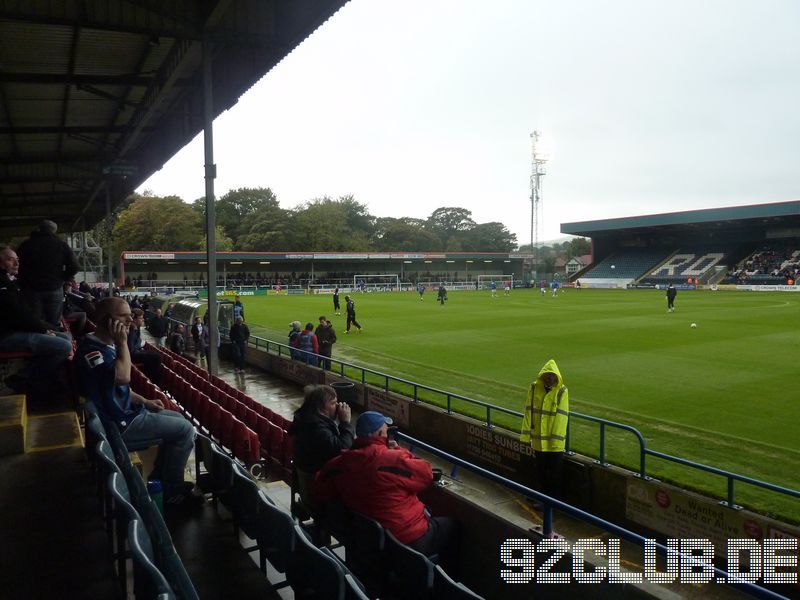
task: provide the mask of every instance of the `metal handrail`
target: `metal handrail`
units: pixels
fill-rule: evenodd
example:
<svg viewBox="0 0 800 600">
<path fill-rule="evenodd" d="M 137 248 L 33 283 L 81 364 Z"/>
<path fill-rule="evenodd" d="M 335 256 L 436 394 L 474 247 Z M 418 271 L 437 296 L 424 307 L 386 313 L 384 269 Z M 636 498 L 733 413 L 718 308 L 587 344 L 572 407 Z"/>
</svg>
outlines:
<svg viewBox="0 0 800 600">
<path fill-rule="evenodd" d="M 639 470 L 634 474 L 643 479 L 648 479 L 646 468 L 646 457 L 650 456 L 727 478 L 727 498 L 720 503 L 731 508 L 742 508 L 735 503 L 735 481 L 800 499 L 800 490 L 788 488 L 715 467 L 696 462 L 647 448 L 645 439 L 641 432 L 632 426 L 577 412 L 570 412 L 570 420 L 577 419 L 599 424 L 600 434 L 597 462 L 602 466 L 608 466 L 606 459 L 606 428 L 610 427 L 628 432 L 637 438 L 639 446 Z M 431 403 L 419 398 L 419 391 L 424 390 L 444 396 L 444 403 L 448 414 L 455 412 L 451 406 L 454 399 L 485 409 L 485 422 L 488 427 L 495 427 L 492 420 L 493 413 L 499 413 L 522 418 L 522 413 L 457 394 L 387 374 L 333 358 L 318 356 L 338 365 L 338 375 L 349 378 L 345 374 L 345 367 L 361 371 L 360 383 L 366 384 L 366 374 L 371 374 L 383 379 L 383 390 L 390 391 L 388 382 L 392 381 L 413 387 L 413 394 L 410 398 L 413 402 Z M 277 348 L 277 355 L 282 356 L 282 350 L 313 354 L 284 344 L 251 335 L 250 342 L 257 348 L 263 348 L 268 352 L 273 348 Z M 566 451 L 570 452 L 570 428 L 568 424 L 566 444 Z"/>
<path fill-rule="evenodd" d="M 654 541 L 606 520 L 499 475 L 455 456 L 392 428 L 390 436 L 399 441 L 407 442 L 412 449 L 419 448 L 429 453 L 444 459 L 452 464 L 477 474 L 527 497 L 531 497 L 543 503 L 543 537 L 551 537 L 553 530 L 553 510 L 556 509 L 566 514 L 632 542 L 636 543 L 644 547 L 645 543 L 652 543 Z M 739 580 L 735 583 L 730 583 L 733 578 L 727 571 L 714 566 L 713 569 L 718 581 L 722 581 L 755 597 L 773 599 L 786 599 L 786 597 L 753 583 Z M 655 542 L 656 550 L 665 557 L 670 550 L 663 544 Z M 688 555 L 682 555 L 691 560 L 695 558 Z"/>
</svg>

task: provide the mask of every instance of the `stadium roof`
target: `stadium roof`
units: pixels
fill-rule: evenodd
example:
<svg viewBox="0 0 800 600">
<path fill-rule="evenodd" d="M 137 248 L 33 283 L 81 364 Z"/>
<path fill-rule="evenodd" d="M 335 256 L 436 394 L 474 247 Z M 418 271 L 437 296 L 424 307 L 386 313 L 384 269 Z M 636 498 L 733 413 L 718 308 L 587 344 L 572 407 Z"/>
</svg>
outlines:
<svg viewBox="0 0 800 600">
<path fill-rule="evenodd" d="M 767 226 L 772 225 L 776 226 L 792 224 L 800 226 L 800 201 L 792 201 L 778 203 L 708 209 L 592 221 L 565 223 L 561 225 L 561 233 L 594 237 L 600 234 L 625 231 L 630 233 L 636 230 L 657 230 L 661 232 L 672 229 L 685 229 L 694 225 L 702 226 L 707 229 L 714 224 L 720 228 L 731 228 L 758 225 Z"/>
<path fill-rule="evenodd" d="M 112 209 L 203 129 L 203 39 L 210 42 L 214 117 L 233 106 L 243 94 L 348 0 L 74 0 L 40 1 L 0 0 L 0 239 L 26 234 L 45 217 L 57 222 L 61 230 L 78 231 L 94 226 L 104 216 L 107 189 Z"/>
</svg>

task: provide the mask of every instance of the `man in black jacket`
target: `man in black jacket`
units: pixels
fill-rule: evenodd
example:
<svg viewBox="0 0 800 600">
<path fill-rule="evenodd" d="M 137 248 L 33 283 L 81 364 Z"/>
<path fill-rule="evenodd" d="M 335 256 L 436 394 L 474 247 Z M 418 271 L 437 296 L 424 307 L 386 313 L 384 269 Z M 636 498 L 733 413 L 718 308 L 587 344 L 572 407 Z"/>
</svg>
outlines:
<svg viewBox="0 0 800 600">
<path fill-rule="evenodd" d="M 244 373 L 245 359 L 245 348 L 250 335 L 249 328 L 245 325 L 241 316 L 237 316 L 229 332 L 229 339 L 231 340 L 234 359 L 237 373 Z"/>
<path fill-rule="evenodd" d="M 156 345 L 160 347 L 165 346 L 168 324 L 167 319 L 163 316 L 160 308 L 156 308 L 154 314 L 149 323 L 149 331 L 156 340 Z"/>
<path fill-rule="evenodd" d="M 33 352 L 33 360 L 26 368 L 6 379 L 6 384 L 16 392 L 20 392 L 30 388 L 29 382 L 36 382 L 40 387 L 53 383 L 55 373 L 59 366 L 72 352 L 72 343 L 69 334 L 56 331 L 47 323 L 38 318 L 30 311 L 14 278 L 19 268 L 19 260 L 16 253 L 9 246 L 0 247 L 0 352 Z"/>
<path fill-rule="evenodd" d="M 50 324 L 52 328 L 59 329 L 63 308 L 63 285 L 65 281 L 71 281 L 80 268 L 70 247 L 62 240 L 56 236 L 57 226 L 53 221 L 46 220 L 41 223 L 38 231 L 33 231 L 30 237 L 17 248 L 20 262 L 19 282 L 34 315 Z"/>
</svg>

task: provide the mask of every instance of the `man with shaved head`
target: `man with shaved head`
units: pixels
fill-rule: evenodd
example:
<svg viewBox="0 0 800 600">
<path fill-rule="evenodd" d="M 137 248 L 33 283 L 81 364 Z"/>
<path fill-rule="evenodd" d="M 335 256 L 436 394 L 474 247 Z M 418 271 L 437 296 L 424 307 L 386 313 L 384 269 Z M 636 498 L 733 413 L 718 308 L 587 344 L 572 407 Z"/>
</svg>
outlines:
<svg viewBox="0 0 800 600">
<path fill-rule="evenodd" d="M 166 507 L 188 507 L 202 504 L 202 497 L 191 493 L 192 485 L 183 481 L 186 463 L 194 445 L 195 431 L 193 425 L 179 413 L 165 409 L 161 400 L 145 398 L 131 390 L 131 357 L 127 343 L 128 333 L 133 321 L 130 307 L 124 299 L 112 296 L 99 302 L 95 312 L 97 331 L 87 336 L 78 349 L 76 360 L 87 401 L 93 402 L 104 419 L 116 423 L 125 442 L 130 444 L 153 439 L 161 440 L 155 467 L 150 479 L 162 479 Z"/>
</svg>

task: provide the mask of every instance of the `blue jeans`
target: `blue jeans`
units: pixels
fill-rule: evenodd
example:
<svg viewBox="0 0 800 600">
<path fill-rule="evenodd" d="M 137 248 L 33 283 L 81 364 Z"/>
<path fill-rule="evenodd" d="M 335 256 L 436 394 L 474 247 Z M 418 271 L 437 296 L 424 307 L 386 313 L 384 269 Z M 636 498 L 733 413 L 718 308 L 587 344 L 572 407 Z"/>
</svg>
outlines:
<svg viewBox="0 0 800 600">
<path fill-rule="evenodd" d="M 122 437 L 126 444 L 131 444 L 156 439 L 162 440 L 155 465 L 155 470 L 160 473 L 163 486 L 165 499 L 183 492 L 184 473 L 187 461 L 193 448 L 196 433 L 193 425 L 179 413 L 169 410 L 154 412 L 148 411 L 143 412 L 134 418 L 122 433 Z"/>
<path fill-rule="evenodd" d="M 55 335 L 42 334 L 31 332 L 14 332 L 0 338 L 0 352 L 32 352 L 34 356 L 29 366 L 22 370 L 22 374 L 32 379 L 52 378 L 60 365 L 69 355 L 72 351 L 72 343 L 69 334 L 59 332 Z"/>
<path fill-rule="evenodd" d="M 53 291 L 42 291 L 24 290 L 25 299 L 30 303 L 30 308 L 34 315 L 49 324 L 55 329 L 59 329 L 63 310 L 64 296 L 63 290 L 60 287 Z"/>
</svg>

